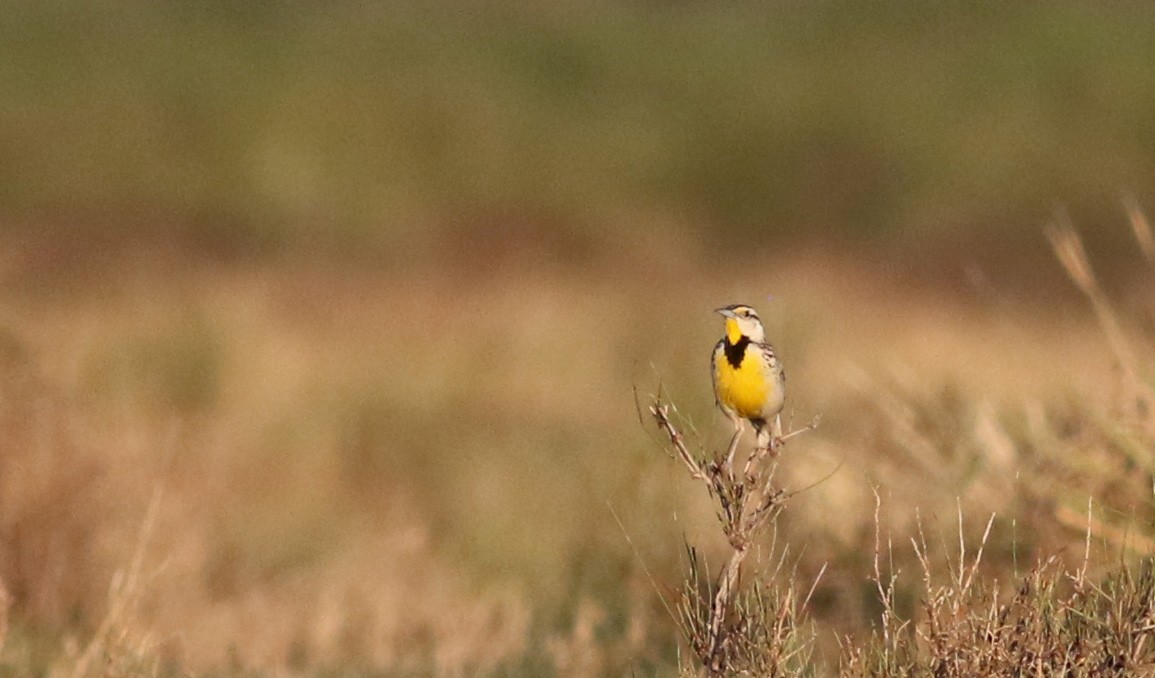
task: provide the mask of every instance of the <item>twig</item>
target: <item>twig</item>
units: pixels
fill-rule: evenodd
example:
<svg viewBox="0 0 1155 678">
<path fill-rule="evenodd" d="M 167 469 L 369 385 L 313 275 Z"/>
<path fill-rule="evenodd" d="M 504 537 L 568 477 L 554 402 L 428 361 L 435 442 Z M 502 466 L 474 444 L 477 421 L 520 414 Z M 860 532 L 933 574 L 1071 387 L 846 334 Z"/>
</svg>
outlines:
<svg viewBox="0 0 1155 678">
<path fill-rule="evenodd" d="M 677 452 L 679 457 L 689 470 L 692 478 L 696 480 L 705 480 L 709 485 L 709 479 L 703 470 L 700 464 L 691 454 L 687 448 L 682 434 L 676 430 L 669 418 L 669 406 L 661 404 L 660 400 L 656 399 L 649 409 L 659 427 L 666 433 Z"/>
<path fill-rule="evenodd" d="M 810 423 L 803 427 L 792 431 L 781 436 L 777 439 L 777 443 L 772 445 L 772 447 L 777 447 L 798 436 L 816 429 L 821 421 L 821 415 L 816 415 L 811 421 Z"/>
<path fill-rule="evenodd" d="M 770 447 L 753 450 L 744 465 L 741 477 L 735 479 L 733 462 L 741 435 L 740 425 L 731 439 L 724 456 L 709 462 L 700 461 L 687 447 L 683 436 L 670 419 L 670 405 L 663 403 L 660 392 L 649 407 L 649 411 L 674 448 L 674 455 L 688 470 L 692 479 L 703 481 L 717 506 L 719 519 L 732 551 L 718 575 L 704 630 L 705 638 L 695 637 L 691 644 L 710 676 L 724 675 L 730 667 L 729 663 L 733 648 L 726 622 L 733 610 L 736 590 L 741 578 L 742 566 L 756 537 L 779 511 L 789 496 L 786 492 L 775 487 L 773 481 L 776 464 L 761 466 L 758 462 L 768 454 L 774 457 L 785 442 L 818 426 L 818 416 L 807 426 L 771 440 Z"/>
<path fill-rule="evenodd" d="M 747 549 L 744 544 L 742 548 L 736 548 L 720 573 L 716 592 L 711 608 L 709 633 L 705 659 L 709 662 L 708 666 L 712 675 L 721 675 L 724 667 L 726 640 L 722 627 L 723 622 L 728 615 L 732 594 L 739 577 L 741 565 L 747 555 Z"/>
<path fill-rule="evenodd" d="M 734 481 L 733 468 L 733 462 L 743 429 L 740 420 L 731 439 L 725 456 L 724 469 L 728 478 L 732 482 Z"/>
<path fill-rule="evenodd" d="M 815 430 L 820 422 L 820 415 L 816 415 L 808 425 L 785 434 L 771 439 L 769 447 L 759 447 L 748 457 L 743 469 L 742 477 L 746 479 L 748 485 L 754 484 L 751 475 L 751 469 L 763 458 L 768 455 L 772 457 L 776 456 L 780 447 L 790 440 L 802 434 Z"/>
</svg>

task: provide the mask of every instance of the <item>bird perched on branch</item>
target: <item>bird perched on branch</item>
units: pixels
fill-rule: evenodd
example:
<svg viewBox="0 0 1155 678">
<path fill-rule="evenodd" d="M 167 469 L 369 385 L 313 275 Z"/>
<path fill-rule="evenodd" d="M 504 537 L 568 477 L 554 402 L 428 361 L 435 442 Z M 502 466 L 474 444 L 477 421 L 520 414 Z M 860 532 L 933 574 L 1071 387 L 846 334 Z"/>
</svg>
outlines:
<svg viewBox="0 0 1155 678">
<path fill-rule="evenodd" d="M 717 406 L 735 423 L 735 438 L 741 433 L 743 419 L 749 420 L 755 429 L 758 448 L 769 448 L 773 439 L 781 437 L 780 413 L 784 406 L 785 386 L 785 374 L 772 346 L 765 341 L 765 329 L 755 309 L 743 304 L 735 304 L 715 311 L 725 317 L 725 334 L 714 347 L 711 365 L 712 378 Z"/>
</svg>

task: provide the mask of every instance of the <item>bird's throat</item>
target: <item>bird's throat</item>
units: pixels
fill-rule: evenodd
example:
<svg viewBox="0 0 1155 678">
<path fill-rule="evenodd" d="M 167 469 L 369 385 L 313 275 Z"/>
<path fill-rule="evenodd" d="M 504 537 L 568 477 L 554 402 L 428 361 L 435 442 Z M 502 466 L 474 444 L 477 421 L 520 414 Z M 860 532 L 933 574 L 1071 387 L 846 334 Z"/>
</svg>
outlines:
<svg viewBox="0 0 1155 678">
<path fill-rule="evenodd" d="M 728 343 L 732 345 L 737 345 L 744 337 L 739 327 L 738 321 L 733 318 L 726 318 L 726 334 Z"/>
<path fill-rule="evenodd" d="M 723 345 L 723 349 L 727 361 L 734 369 L 738 369 L 741 365 L 745 356 L 747 346 L 750 342 L 750 338 L 739 333 L 736 341 L 731 339 L 732 334 L 728 331 L 727 338 Z"/>
</svg>

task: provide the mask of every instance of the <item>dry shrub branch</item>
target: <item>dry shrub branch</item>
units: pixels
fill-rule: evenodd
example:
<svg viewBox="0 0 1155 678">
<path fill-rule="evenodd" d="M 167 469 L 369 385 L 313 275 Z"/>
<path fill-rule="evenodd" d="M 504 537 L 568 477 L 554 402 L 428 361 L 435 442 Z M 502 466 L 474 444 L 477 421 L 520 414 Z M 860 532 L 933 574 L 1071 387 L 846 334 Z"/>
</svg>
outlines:
<svg viewBox="0 0 1155 678">
<path fill-rule="evenodd" d="M 806 605 L 798 605 L 792 589 L 779 596 L 770 596 L 757 584 L 743 595 L 737 590 L 742 569 L 753 544 L 780 513 L 789 495 L 773 482 L 781 448 L 788 440 L 817 426 L 817 418 L 809 425 L 772 440 L 770 446 L 751 451 L 738 474 L 734 464 L 741 431 L 733 436 L 725 454 L 707 461 L 701 460 L 687 448 L 685 439 L 670 418 L 670 405 L 663 403 L 660 392 L 649 407 L 650 413 L 673 447 L 672 456 L 684 465 L 693 480 L 702 482 L 717 508 L 717 518 L 731 550 L 715 581 L 707 584 L 708 603 L 698 594 L 702 580 L 696 552 L 690 548 L 691 574 L 682 607 L 682 626 L 693 652 L 711 676 L 753 671 L 758 675 L 776 675 L 801 656 L 804 643 L 797 643 L 796 631 L 799 611 Z"/>
</svg>

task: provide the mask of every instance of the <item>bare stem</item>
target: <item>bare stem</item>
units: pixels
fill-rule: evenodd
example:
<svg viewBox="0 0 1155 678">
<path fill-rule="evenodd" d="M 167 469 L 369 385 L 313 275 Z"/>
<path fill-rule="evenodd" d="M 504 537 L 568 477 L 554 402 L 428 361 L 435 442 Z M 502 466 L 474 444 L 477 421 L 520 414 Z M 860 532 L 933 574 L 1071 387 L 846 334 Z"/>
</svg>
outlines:
<svg viewBox="0 0 1155 678">
<path fill-rule="evenodd" d="M 686 465 L 693 479 L 709 481 L 700 464 L 687 449 L 683 435 L 677 431 L 669 418 L 669 406 L 661 404 L 660 400 L 656 400 L 649 408 L 658 425 L 668 436 L 682 462 Z"/>
<path fill-rule="evenodd" d="M 665 433 L 674 449 L 673 454 L 688 470 L 692 479 L 704 482 L 711 497 L 716 503 L 721 526 L 733 550 L 718 575 L 704 628 L 698 627 L 706 636 L 693 644 L 704 667 L 711 676 L 725 675 L 729 666 L 730 647 L 727 620 L 731 615 L 744 561 L 755 538 L 780 510 L 789 495 L 774 486 L 773 479 L 776 463 L 765 465 L 758 463 L 768 455 L 775 459 L 782 445 L 799 434 L 813 430 L 819 425 L 817 417 L 806 427 L 772 439 L 769 447 L 752 450 L 743 467 L 741 476 L 735 478 L 733 464 L 741 433 L 740 426 L 731 439 L 725 455 L 710 462 L 701 461 L 687 448 L 684 437 L 669 418 L 670 406 L 662 402 L 659 395 L 648 408 L 659 428 Z"/>
<path fill-rule="evenodd" d="M 720 573 L 711 609 L 708 642 L 703 660 L 708 666 L 711 675 L 724 675 L 726 648 L 726 636 L 723 623 L 729 612 L 731 602 L 739 577 L 742 563 L 746 556 L 748 550 L 744 544 L 743 547 L 735 549 Z"/>
</svg>

